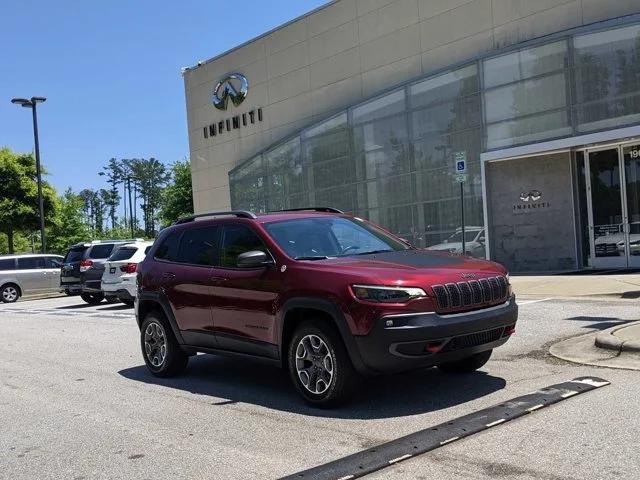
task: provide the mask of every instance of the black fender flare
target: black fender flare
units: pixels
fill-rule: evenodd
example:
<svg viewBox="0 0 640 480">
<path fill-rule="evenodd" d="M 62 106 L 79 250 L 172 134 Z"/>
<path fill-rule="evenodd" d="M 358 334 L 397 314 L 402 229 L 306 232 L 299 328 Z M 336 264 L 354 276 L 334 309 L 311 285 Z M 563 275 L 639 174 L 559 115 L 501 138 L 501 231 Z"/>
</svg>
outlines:
<svg viewBox="0 0 640 480">
<path fill-rule="evenodd" d="M 281 308 L 278 316 L 279 318 L 278 344 L 280 357 L 284 366 L 286 361 L 287 351 L 287 345 L 284 344 L 285 321 L 288 312 L 294 309 L 300 308 L 317 310 L 327 314 L 332 319 L 335 326 L 338 330 L 355 369 L 362 373 L 366 373 L 367 369 L 363 362 L 353 335 L 345 318 L 339 306 L 330 300 L 314 297 L 295 297 L 286 301 Z"/>
<path fill-rule="evenodd" d="M 184 345 L 185 343 L 170 305 L 170 303 L 164 294 L 160 292 L 139 292 L 136 304 L 136 318 L 139 328 L 141 325 L 143 320 L 140 316 L 139 311 L 141 302 L 150 302 L 155 303 L 164 314 L 170 325 L 176 339 L 180 345 Z"/>
</svg>

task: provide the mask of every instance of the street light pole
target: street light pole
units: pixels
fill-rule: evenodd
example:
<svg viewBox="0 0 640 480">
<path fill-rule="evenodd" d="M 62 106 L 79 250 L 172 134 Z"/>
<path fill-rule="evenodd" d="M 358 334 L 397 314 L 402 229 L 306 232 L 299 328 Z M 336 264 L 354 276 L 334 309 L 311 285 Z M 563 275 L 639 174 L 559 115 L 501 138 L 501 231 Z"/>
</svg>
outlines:
<svg viewBox="0 0 640 480">
<path fill-rule="evenodd" d="M 34 134 L 37 180 L 38 196 L 40 223 L 41 240 L 42 254 L 46 253 L 46 237 L 45 233 L 44 210 L 42 190 L 41 165 L 39 147 L 39 140 L 37 118 L 37 102 L 32 101 L 33 126 Z"/>
<path fill-rule="evenodd" d="M 46 97 L 31 97 L 31 99 L 19 98 L 12 99 L 11 102 L 15 104 L 19 104 L 23 107 L 32 109 L 33 124 L 36 164 L 37 184 L 38 196 L 39 218 L 41 240 L 41 252 L 46 254 L 46 240 L 44 214 L 44 208 L 42 190 L 41 165 L 39 147 L 39 140 L 37 118 L 37 104 L 46 101 Z"/>
</svg>

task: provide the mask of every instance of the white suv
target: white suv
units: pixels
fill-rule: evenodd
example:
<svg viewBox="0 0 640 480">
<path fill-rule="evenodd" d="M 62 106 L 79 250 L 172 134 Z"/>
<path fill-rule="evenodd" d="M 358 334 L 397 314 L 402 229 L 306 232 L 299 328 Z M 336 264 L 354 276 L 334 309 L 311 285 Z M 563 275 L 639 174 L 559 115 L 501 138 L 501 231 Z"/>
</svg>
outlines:
<svg viewBox="0 0 640 480">
<path fill-rule="evenodd" d="M 136 286 L 137 266 L 145 257 L 153 242 L 149 241 L 136 241 L 119 246 L 106 261 L 101 283 L 101 287 L 107 299 L 111 299 L 116 298 L 127 305 L 133 306 L 136 294 Z"/>
</svg>

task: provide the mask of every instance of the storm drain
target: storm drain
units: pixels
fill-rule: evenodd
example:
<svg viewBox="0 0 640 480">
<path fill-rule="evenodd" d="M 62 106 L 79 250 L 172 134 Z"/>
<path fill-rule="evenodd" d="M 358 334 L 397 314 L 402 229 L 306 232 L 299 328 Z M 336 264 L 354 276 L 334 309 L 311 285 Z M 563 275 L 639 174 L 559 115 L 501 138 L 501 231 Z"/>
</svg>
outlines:
<svg viewBox="0 0 640 480">
<path fill-rule="evenodd" d="M 440 447 L 539 410 L 574 396 L 608 385 L 608 381 L 593 377 L 581 377 L 576 379 L 547 387 L 527 395 L 522 396 L 500 404 L 409 435 L 308 470 L 284 477 L 280 480 L 349 480 L 361 477 Z"/>
</svg>

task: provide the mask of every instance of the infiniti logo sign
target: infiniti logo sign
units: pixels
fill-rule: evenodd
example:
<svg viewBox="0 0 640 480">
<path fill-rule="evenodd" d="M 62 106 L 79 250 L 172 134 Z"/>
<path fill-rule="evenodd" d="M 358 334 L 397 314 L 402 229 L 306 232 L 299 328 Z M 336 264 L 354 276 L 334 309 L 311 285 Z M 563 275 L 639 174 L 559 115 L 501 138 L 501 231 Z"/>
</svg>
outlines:
<svg viewBox="0 0 640 480">
<path fill-rule="evenodd" d="M 243 75 L 238 73 L 233 73 L 221 80 L 216 86 L 213 93 L 213 105 L 220 110 L 226 110 L 228 105 L 229 97 L 236 108 L 247 98 L 249 86 L 247 78 Z"/>
<path fill-rule="evenodd" d="M 542 194 L 539 190 L 534 190 L 528 193 L 521 193 L 520 198 L 521 202 L 527 202 L 531 201 L 535 202 L 540 200 L 542 198 Z"/>
</svg>

